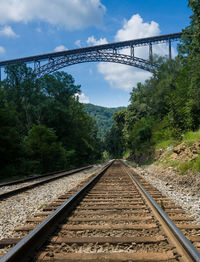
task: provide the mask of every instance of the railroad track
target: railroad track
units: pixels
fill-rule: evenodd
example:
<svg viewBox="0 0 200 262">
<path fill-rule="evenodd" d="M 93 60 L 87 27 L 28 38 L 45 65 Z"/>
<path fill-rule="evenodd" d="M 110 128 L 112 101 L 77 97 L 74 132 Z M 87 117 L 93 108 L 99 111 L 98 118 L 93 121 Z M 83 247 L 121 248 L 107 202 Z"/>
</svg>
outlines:
<svg viewBox="0 0 200 262">
<path fill-rule="evenodd" d="M 41 178 L 42 178 L 56 174 L 64 172 L 73 170 L 73 168 L 65 170 L 61 170 L 53 172 L 42 174 L 41 175 L 37 174 L 33 174 L 28 177 L 23 178 L 15 180 L 13 180 L 6 182 L 1 182 L 0 184 L 0 188 L 2 187 L 15 185 L 18 184 L 34 180 Z"/>
<path fill-rule="evenodd" d="M 31 177 L 24 179 L 13 181 L 6 183 L 1 183 L 0 186 L 0 200 L 2 200 L 18 194 L 24 192 L 28 190 L 45 184 L 63 177 L 71 175 L 75 173 L 89 169 L 93 167 L 93 164 L 88 166 L 76 169 L 64 170 L 62 171 L 45 174 L 35 177 Z M 15 187 L 13 190 L 13 186 Z M 19 185 L 17 186 L 14 185 Z"/>
<path fill-rule="evenodd" d="M 200 261 L 200 225 L 196 225 L 191 218 L 187 216 L 181 208 L 177 206 L 168 199 L 162 196 L 160 192 L 153 187 L 136 174 L 133 176 L 129 168 L 119 161 L 114 161 L 106 166 L 103 171 L 93 177 L 75 193 L 67 194 L 60 197 L 41 212 L 31 219 L 29 219 L 28 224 L 18 229 L 20 233 L 18 239 L 13 240 L 13 244 L 18 242 L 5 256 L 0 259 L 0 262 L 21 261 L 116 261 Z M 30 232 L 22 240 L 23 232 Z M 35 224 L 42 222 L 34 230 Z M 12 245 L 12 239 L 10 239 L 10 245 Z"/>
</svg>

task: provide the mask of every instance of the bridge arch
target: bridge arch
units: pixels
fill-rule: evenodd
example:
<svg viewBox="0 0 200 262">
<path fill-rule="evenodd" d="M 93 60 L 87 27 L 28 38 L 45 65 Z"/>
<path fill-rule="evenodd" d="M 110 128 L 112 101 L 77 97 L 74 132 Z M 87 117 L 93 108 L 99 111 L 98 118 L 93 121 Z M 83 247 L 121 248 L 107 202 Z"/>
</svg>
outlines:
<svg viewBox="0 0 200 262">
<path fill-rule="evenodd" d="M 144 59 L 133 56 L 111 52 L 93 51 L 92 52 L 77 54 L 65 56 L 54 59 L 49 60 L 49 62 L 43 65 L 36 67 L 35 72 L 38 77 L 40 77 L 44 75 L 45 74 L 51 73 L 65 67 L 81 63 L 92 62 L 106 62 L 119 63 L 121 64 L 133 66 L 151 72 L 155 69 L 155 66 L 148 60 L 144 60 Z"/>
</svg>

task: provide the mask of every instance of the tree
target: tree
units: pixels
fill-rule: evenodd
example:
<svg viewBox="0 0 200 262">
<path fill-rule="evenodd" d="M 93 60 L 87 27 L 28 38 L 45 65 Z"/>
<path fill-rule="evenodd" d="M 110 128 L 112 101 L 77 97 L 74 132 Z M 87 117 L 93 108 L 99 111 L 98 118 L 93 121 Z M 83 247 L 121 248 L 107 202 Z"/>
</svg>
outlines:
<svg viewBox="0 0 200 262">
<path fill-rule="evenodd" d="M 66 168 L 68 163 L 67 154 L 66 150 L 63 147 L 61 143 L 57 141 L 57 137 L 54 132 L 54 131 L 46 127 L 41 125 L 39 126 L 34 125 L 28 134 L 29 135 L 24 138 L 24 143 L 27 149 L 27 156 L 28 154 L 30 160 L 34 163 L 33 170 L 35 172 L 44 173 L 46 172 L 60 170 Z"/>
<path fill-rule="evenodd" d="M 105 137 L 105 149 L 109 154 L 111 158 L 122 158 L 124 151 L 125 148 L 123 147 L 125 146 L 123 134 L 123 130 L 125 121 L 124 116 L 125 118 L 125 110 L 121 110 L 117 112 L 116 112 L 113 117 L 114 123 L 112 127 L 107 133 Z"/>
<path fill-rule="evenodd" d="M 12 176 L 18 174 L 22 171 L 21 166 L 23 159 L 23 149 L 21 145 L 20 128 L 17 111 L 16 113 L 12 105 L 7 104 L 6 100 L 6 96 L 4 91 L 0 86 L 0 126 L 1 124 L 0 133 L 0 167 L 1 165 L 0 176 L 3 177 Z"/>
<path fill-rule="evenodd" d="M 8 148 L 8 159 L 11 154 L 13 161 L 16 159 L 18 166 L 21 165 L 21 173 L 40 172 L 46 172 L 65 168 L 66 167 L 72 167 L 84 165 L 96 161 L 100 158 L 103 151 L 100 141 L 97 137 L 97 127 L 93 119 L 87 115 L 84 111 L 83 105 L 78 101 L 76 95 L 80 90 L 80 86 L 76 85 L 72 76 L 64 72 L 57 72 L 50 75 L 45 75 L 42 79 L 37 79 L 32 69 L 23 64 L 6 67 L 7 78 L 1 84 L 1 95 L 3 100 L 0 114 L 2 127 L 0 135 L 6 146 L 1 146 L 2 155 L 6 147 Z M 6 165 L 13 168 L 13 173 L 17 171 L 17 166 L 8 161 Z M 13 144 L 9 145 L 10 140 Z M 12 152 L 9 153 L 9 147 Z"/>
<path fill-rule="evenodd" d="M 40 109 L 38 105 L 40 104 L 43 97 L 40 87 L 33 72 L 31 68 L 29 68 L 24 64 L 15 64 L 17 65 L 12 65 L 5 68 L 5 72 L 7 75 L 6 79 L 2 81 L 2 86 L 5 91 L 7 102 L 12 102 L 15 109 L 18 112 L 19 118 L 20 123 L 21 121 L 22 127 L 21 131 L 25 136 L 31 128 L 34 123 L 39 124 L 40 120 Z"/>
</svg>

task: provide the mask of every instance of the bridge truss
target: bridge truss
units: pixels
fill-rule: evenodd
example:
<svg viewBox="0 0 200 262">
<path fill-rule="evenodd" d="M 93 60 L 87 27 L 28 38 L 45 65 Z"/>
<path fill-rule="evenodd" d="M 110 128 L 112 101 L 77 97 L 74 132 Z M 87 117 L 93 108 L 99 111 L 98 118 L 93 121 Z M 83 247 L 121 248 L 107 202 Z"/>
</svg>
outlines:
<svg viewBox="0 0 200 262">
<path fill-rule="evenodd" d="M 39 78 L 45 74 L 51 73 L 65 67 L 76 64 L 88 62 L 110 62 L 119 63 L 136 67 L 151 72 L 155 69 L 152 59 L 153 56 L 152 45 L 168 42 L 169 46 L 169 59 L 171 59 L 171 42 L 176 41 L 180 39 L 182 34 L 181 32 L 177 33 L 145 38 L 113 43 L 88 47 L 45 54 L 27 57 L 9 60 L 0 62 L 0 82 L 1 80 L 1 68 L 10 65 L 18 63 L 28 63 L 33 64 L 35 73 Z M 135 57 L 134 53 L 134 49 L 140 46 L 149 46 L 149 61 L 141 58 Z M 129 55 L 120 53 L 122 52 L 119 51 L 125 48 L 129 48 L 130 52 Z"/>
</svg>

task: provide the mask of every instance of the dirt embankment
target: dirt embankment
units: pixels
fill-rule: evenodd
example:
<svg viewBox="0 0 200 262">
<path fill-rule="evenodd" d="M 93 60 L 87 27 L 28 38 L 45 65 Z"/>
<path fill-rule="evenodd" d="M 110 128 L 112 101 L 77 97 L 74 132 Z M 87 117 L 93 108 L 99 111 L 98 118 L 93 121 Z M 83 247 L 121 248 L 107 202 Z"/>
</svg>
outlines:
<svg viewBox="0 0 200 262">
<path fill-rule="evenodd" d="M 156 178 L 158 178 L 162 181 L 166 183 L 164 184 L 170 188 L 170 189 L 179 191 L 180 192 L 184 193 L 191 196 L 199 196 L 200 198 L 200 173 L 196 172 L 195 173 L 189 172 L 188 173 L 184 175 L 180 175 L 173 167 L 165 167 L 160 164 L 161 165 L 154 164 L 150 164 L 152 165 L 145 166 L 142 168 L 146 174 L 146 175 L 150 174 Z"/>
<path fill-rule="evenodd" d="M 182 143 L 174 148 L 170 148 L 163 150 L 159 150 L 156 154 L 156 160 L 151 165 L 143 166 L 144 170 L 150 173 L 168 184 L 172 187 L 178 189 L 176 190 L 182 191 L 191 195 L 200 195 L 200 173 L 189 168 L 184 174 L 180 174 L 180 165 L 183 164 L 188 163 L 191 161 L 195 161 L 198 157 L 200 153 L 200 140 L 189 147 L 186 143 Z"/>
<path fill-rule="evenodd" d="M 148 181 L 153 185 L 165 195 L 169 197 L 185 209 L 189 214 L 195 218 L 198 223 L 200 223 L 200 172 L 192 171 L 195 169 L 188 169 L 184 174 L 180 174 L 180 165 L 191 161 L 195 162 L 200 153 L 200 141 L 190 146 L 186 145 L 188 144 L 183 143 L 173 148 L 168 148 L 164 150 L 157 150 L 156 155 L 154 162 L 150 165 L 138 166 L 133 169 L 140 174 Z"/>
</svg>

